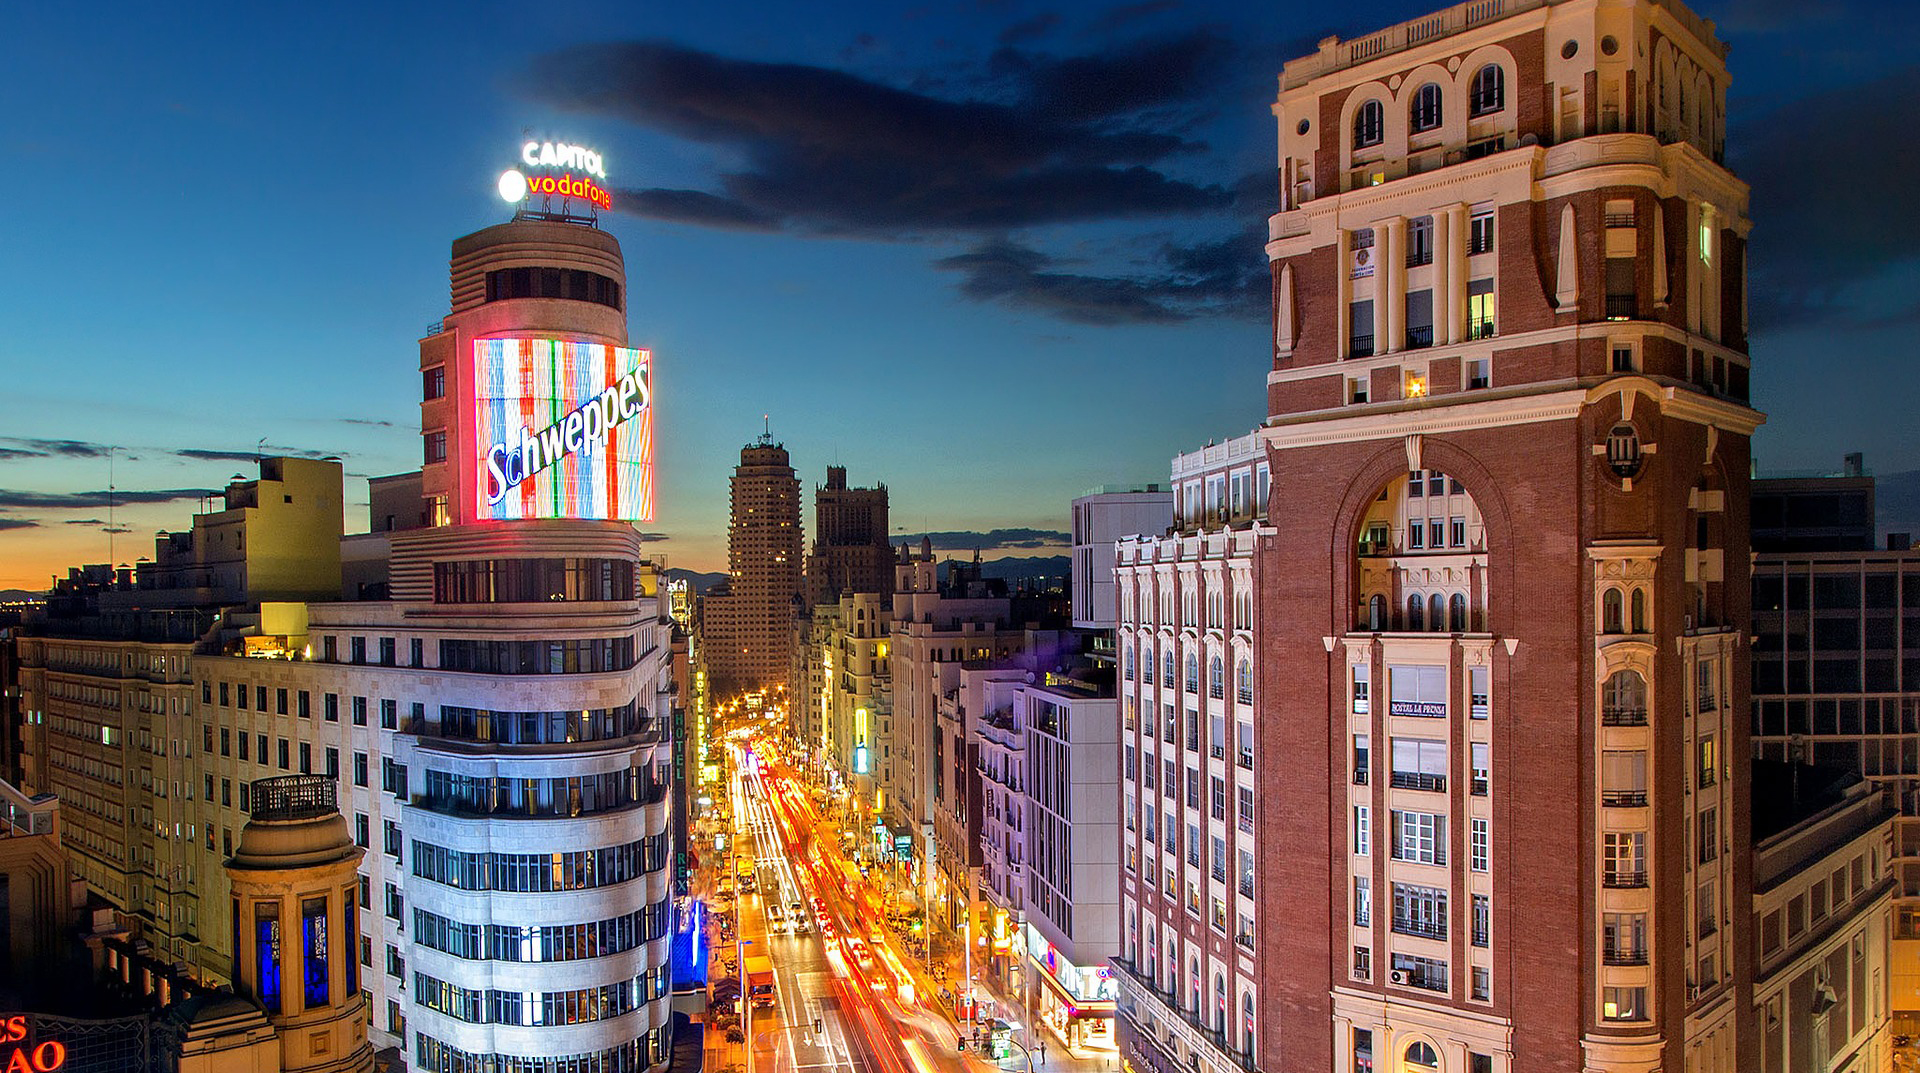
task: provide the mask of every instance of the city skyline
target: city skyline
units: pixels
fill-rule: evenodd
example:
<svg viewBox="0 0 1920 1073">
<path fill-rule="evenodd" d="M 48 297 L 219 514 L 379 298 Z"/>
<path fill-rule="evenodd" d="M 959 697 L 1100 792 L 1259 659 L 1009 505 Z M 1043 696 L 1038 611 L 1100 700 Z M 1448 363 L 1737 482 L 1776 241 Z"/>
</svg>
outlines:
<svg viewBox="0 0 1920 1073">
<path fill-rule="evenodd" d="M 684 11 L 615 21 L 576 8 L 531 27 L 494 8 L 449 34 L 430 13 L 391 15 L 383 35 L 298 14 L 253 13 L 205 36 L 144 22 L 136 10 L 82 29 L 57 10 L 27 12 L 24 39 L 45 43 L 8 74 L 17 99 L 44 101 L 5 151 L 22 174 L 84 173 L 95 225 L 77 236 L 60 213 L 12 212 L 18 255 L 0 267 L 17 305 L 0 426 L 0 588 L 39 588 L 70 565 L 108 560 L 105 495 L 112 452 L 113 561 L 132 563 L 261 451 L 344 458 L 349 532 L 364 528 L 365 478 L 419 467 L 412 345 L 446 306 L 436 263 L 446 236 L 507 218 L 491 187 L 525 130 L 603 146 L 616 205 L 606 223 L 633 260 L 632 332 L 660 366 L 660 507 L 648 546 L 677 566 L 717 570 L 724 559 L 722 477 L 767 413 L 805 483 L 837 463 L 892 489 L 895 533 L 945 532 L 994 554 L 1065 529 L 1068 499 L 1093 484 L 1163 480 L 1166 455 L 1260 420 L 1260 398 L 1242 388 L 1265 362 L 1266 286 L 1257 235 L 1272 211 L 1271 73 L 1327 32 L 1353 36 L 1426 10 L 1420 3 L 1378 3 L 1340 16 L 1196 5 L 952 5 L 904 15 L 874 4 L 807 19 L 766 11 L 754 22 Z M 1827 465 L 1858 449 L 1885 472 L 1920 468 L 1913 423 L 1897 419 L 1916 375 L 1894 361 L 1914 309 L 1901 306 L 1909 221 L 1865 209 L 1907 169 L 1874 169 L 1843 185 L 1809 180 L 1790 164 L 1857 137 L 1914 78 L 1891 44 L 1915 13 L 1891 4 L 1809 13 L 1766 5 L 1701 5 L 1733 47 L 1732 170 L 1754 185 L 1755 406 L 1771 415 L 1755 444 L 1762 471 Z M 862 145 L 970 123 L 974 142 L 901 148 L 902 177 L 874 176 L 851 164 Z M 100 348 L 83 404 L 61 355 L 87 337 L 125 341 Z M 1158 431 L 1097 452 L 1102 431 L 1151 411 Z M 767 134 L 807 117 L 778 103 L 791 96 L 818 106 L 803 137 Z M 1000 183 L 965 181 L 959 162 L 978 158 Z M 1844 355 L 1862 375 L 1833 378 L 1823 367 Z M 1870 17 L 1886 30 L 1865 43 L 1848 31 Z M 1838 413 L 1860 419 L 1836 437 Z"/>
</svg>

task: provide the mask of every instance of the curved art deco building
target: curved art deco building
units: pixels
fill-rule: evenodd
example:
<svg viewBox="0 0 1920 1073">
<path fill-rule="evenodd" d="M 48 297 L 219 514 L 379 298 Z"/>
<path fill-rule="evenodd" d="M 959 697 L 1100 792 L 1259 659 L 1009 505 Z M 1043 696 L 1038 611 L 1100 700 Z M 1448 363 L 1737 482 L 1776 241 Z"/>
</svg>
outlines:
<svg viewBox="0 0 1920 1073">
<path fill-rule="evenodd" d="M 670 1043 L 668 950 L 671 919 L 667 631 L 656 575 L 641 559 L 639 534 L 625 521 L 651 510 L 614 497 L 652 493 L 618 474 L 646 452 L 645 431 L 631 420 L 648 399 L 629 395 L 626 426 L 602 435 L 596 460 L 591 416 L 582 436 L 574 419 L 585 400 L 626 373 L 625 270 L 616 239 L 579 223 L 522 218 L 455 241 L 451 269 L 451 313 L 421 345 L 428 528 L 394 534 L 389 573 L 392 601 L 384 607 L 433 700 L 400 718 L 382 780 L 396 786 L 400 846 L 387 846 L 389 934 L 400 939 L 403 1024 L 387 1025 L 418 1070 L 625 1073 L 663 1067 Z M 502 468 L 525 487 L 489 486 L 488 461 L 546 428 L 557 428 L 564 455 Z M 521 356 L 489 370 L 488 346 Z"/>
</svg>

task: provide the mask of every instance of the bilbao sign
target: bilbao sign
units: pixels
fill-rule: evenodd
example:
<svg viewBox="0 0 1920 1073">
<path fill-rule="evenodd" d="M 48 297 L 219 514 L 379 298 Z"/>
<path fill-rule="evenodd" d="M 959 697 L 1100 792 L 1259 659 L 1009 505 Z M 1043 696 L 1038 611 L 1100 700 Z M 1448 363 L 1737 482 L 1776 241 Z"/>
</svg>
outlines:
<svg viewBox="0 0 1920 1073">
<path fill-rule="evenodd" d="M 645 522 L 654 520 L 650 351 L 532 337 L 478 339 L 474 345 L 475 423 L 478 458 L 476 508 L 479 519 L 578 518 Z"/>
<path fill-rule="evenodd" d="M 11 1015 L 0 1019 L 0 1054 L 4 1054 L 4 1062 L 0 1066 L 0 1073 L 52 1073 L 65 1067 L 68 1055 L 67 1045 L 58 1041 L 34 1041 L 26 1015 Z"/>
<path fill-rule="evenodd" d="M 602 210 L 611 210 L 611 195 L 604 185 L 606 178 L 603 158 L 599 152 L 585 147 L 564 143 L 528 141 L 521 148 L 522 168 L 511 168 L 502 173 L 498 181 L 498 191 L 503 200 L 511 203 L 524 201 L 534 196 L 584 200 Z"/>
</svg>

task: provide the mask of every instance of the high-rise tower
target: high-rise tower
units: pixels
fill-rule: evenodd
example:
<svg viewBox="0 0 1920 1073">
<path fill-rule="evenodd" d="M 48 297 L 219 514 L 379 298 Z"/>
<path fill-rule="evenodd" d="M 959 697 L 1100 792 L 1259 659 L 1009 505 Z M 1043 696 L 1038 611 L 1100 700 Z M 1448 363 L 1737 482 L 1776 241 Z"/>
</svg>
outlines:
<svg viewBox="0 0 1920 1073">
<path fill-rule="evenodd" d="M 870 488 L 848 488 L 845 466 L 828 466 L 826 483 L 815 488 L 815 529 L 812 549 L 806 561 L 805 585 L 809 607 L 836 600 L 844 593 L 891 595 L 894 554 L 888 536 L 888 492 L 885 484 Z"/>
<path fill-rule="evenodd" d="M 1134 800 L 1123 1035 L 1141 1065 L 1280 1070 L 1630 1071 L 1751 1069 L 1748 783 L 1747 756 L 1748 438 L 1762 418 L 1746 402 L 1746 187 L 1722 167 L 1728 71 L 1711 26 L 1670 0 L 1475 0 L 1287 63 L 1277 99 L 1281 209 L 1269 222 L 1274 311 L 1268 423 L 1258 434 L 1274 480 L 1266 527 L 1253 531 L 1251 631 L 1206 558 L 1210 545 L 1123 548 L 1122 625 L 1142 671 L 1164 655 L 1159 684 L 1133 680 L 1140 770 L 1165 773 L 1125 787 Z M 1239 529 L 1209 451 L 1181 486 L 1176 523 L 1189 531 Z M 1214 699 L 1244 651 L 1259 672 L 1239 693 L 1254 715 L 1242 773 L 1239 747 L 1196 694 L 1200 667 Z M 1194 808 L 1194 788 L 1216 778 L 1210 809 Z"/>
<path fill-rule="evenodd" d="M 702 649 L 713 689 L 720 695 L 770 687 L 784 682 L 789 673 L 796 604 L 801 595 L 802 537 L 800 522 L 800 486 L 784 446 L 765 435 L 744 447 L 730 484 L 729 567 L 728 591 L 705 596 L 702 608 Z"/>
</svg>

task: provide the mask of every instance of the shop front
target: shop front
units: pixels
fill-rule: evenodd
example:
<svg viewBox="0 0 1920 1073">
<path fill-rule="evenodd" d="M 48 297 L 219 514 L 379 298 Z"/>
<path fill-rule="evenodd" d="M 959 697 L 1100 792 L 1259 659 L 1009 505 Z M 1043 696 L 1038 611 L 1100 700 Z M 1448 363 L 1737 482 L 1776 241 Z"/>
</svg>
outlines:
<svg viewBox="0 0 1920 1073">
<path fill-rule="evenodd" d="M 1113 1054 L 1118 1048 L 1115 1033 L 1115 1001 L 1118 987 L 1109 965 L 1077 966 L 1067 959 L 1030 924 L 1026 930 L 1029 973 L 1036 982 L 1032 1000 L 1037 1018 L 1067 1043 L 1069 1050 L 1080 1056 Z"/>
</svg>

